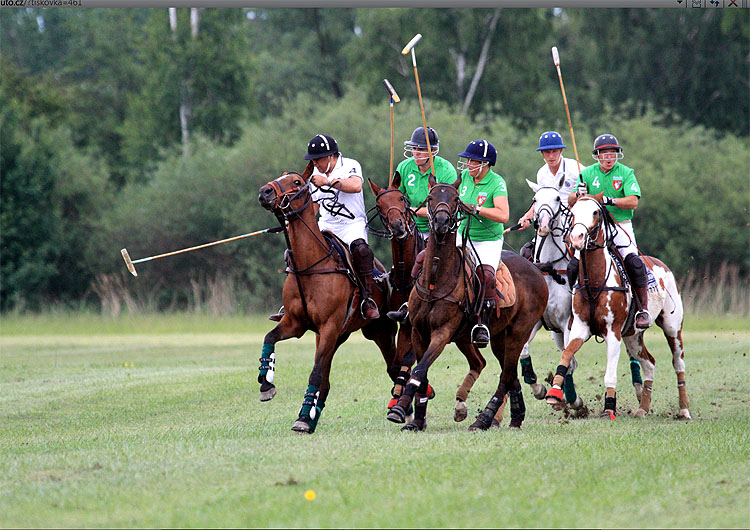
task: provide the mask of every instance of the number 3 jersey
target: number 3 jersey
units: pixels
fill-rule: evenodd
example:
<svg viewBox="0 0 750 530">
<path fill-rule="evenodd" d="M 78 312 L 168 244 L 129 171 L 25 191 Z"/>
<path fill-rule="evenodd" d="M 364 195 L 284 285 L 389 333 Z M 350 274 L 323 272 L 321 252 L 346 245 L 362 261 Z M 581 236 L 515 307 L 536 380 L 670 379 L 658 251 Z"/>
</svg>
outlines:
<svg viewBox="0 0 750 530">
<path fill-rule="evenodd" d="M 633 169 L 620 163 L 616 162 L 612 169 L 605 174 L 597 163 L 586 168 L 581 172 L 580 180 L 587 185 L 588 194 L 595 195 L 603 191 L 605 196 L 619 198 L 635 195 L 640 198 L 641 191 Z M 615 206 L 605 206 L 617 222 L 630 221 L 635 213 L 633 209 L 622 209 Z"/>
</svg>

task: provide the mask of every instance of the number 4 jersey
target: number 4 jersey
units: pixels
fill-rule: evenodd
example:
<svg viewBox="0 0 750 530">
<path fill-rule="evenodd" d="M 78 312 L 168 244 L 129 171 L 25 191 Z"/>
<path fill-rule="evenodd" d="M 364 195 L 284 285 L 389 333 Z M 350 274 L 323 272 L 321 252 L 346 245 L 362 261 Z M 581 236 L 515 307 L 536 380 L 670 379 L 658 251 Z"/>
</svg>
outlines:
<svg viewBox="0 0 750 530">
<path fill-rule="evenodd" d="M 595 195 L 603 191 L 605 196 L 616 198 L 620 198 L 635 195 L 640 198 L 641 191 L 633 170 L 617 161 L 609 172 L 604 173 L 598 163 L 583 169 L 579 179 L 586 184 L 589 194 Z M 612 214 L 615 220 L 619 222 L 631 220 L 635 211 L 631 209 L 623 209 L 613 206 L 607 206 L 608 211 Z"/>
</svg>

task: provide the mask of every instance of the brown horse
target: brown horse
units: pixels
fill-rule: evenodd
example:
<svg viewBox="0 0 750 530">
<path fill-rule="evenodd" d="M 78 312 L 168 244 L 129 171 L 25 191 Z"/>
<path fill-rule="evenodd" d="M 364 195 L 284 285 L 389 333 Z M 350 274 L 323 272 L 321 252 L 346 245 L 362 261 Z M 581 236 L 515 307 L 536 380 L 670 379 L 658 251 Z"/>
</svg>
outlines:
<svg viewBox="0 0 750 530">
<path fill-rule="evenodd" d="M 260 365 L 261 402 L 274 397 L 275 343 L 292 337 L 299 338 L 309 329 L 317 332 L 314 368 L 309 377 L 308 387 L 299 416 L 291 429 L 312 434 L 315 430 L 330 389 L 329 377 L 332 360 L 337 349 L 354 331 L 361 329 L 364 336 L 377 344 L 388 366 L 392 365 L 395 354 L 396 324 L 385 316 L 389 287 L 380 281 L 372 296 L 383 316 L 376 320 L 365 320 L 358 308 L 359 289 L 331 242 L 319 229 L 312 204 L 310 182 L 313 166 L 310 162 L 303 173 L 287 173 L 261 187 L 259 193 L 259 201 L 262 206 L 275 214 L 281 225 L 286 228 L 290 265 L 282 294 L 285 311 L 278 325 L 265 336 Z M 376 261 L 376 268 L 384 274 L 383 266 Z"/>
<path fill-rule="evenodd" d="M 423 271 L 409 297 L 410 316 L 412 325 L 412 344 L 419 360 L 397 404 L 391 413 L 403 415 L 416 395 L 415 418 L 407 427 L 413 430 L 425 429 L 425 418 L 418 405 L 426 404 L 425 392 L 428 384 L 428 369 L 441 353 L 448 342 L 454 341 L 462 350 L 470 348 L 470 328 L 475 319 L 466 310 L 465 303 L 474 296 L 463 255 L 455 246 L 459 212 L 463 204 L 458 195 L 459 178 L 452 184 L 439 184 L 430 179 L 431 188 L 426 202 L 430 221 L 430 234 L 426 249 Z M 508 395 L 511 406 L 511 427 L 520 428 L 525 416 L 525 407 L 517 371 L 520 353 L 532 330 L 546 308 L 548 292 L 547 285 L 540 271 L 526 259 L 509 252 L 502 252 L 502 260 L 510 271 L 516 290 L 516 301 L 512 306 L 498 309 L 492 314 L 489 323 L 491 348 L 501 367 L 501 374 L 497 390 L 484 410 L 470 427 L 470 430 L 486 430 L 491 426 L 493 418 Z"/>
<path fill-rule="evenodd" d="M 381 231 L 370 227 L 370 233 L 387 237 L 391 242 L 393 266 L 389 274 L 392 289 L 390 303 L 391 308 L 396 309 L 407 302 L 413 286 L 412 270 L 422 239 L 417 234 L 408 200 L 399 189 L 401 182 L 401 176 L 397 171 L 390 185 L 386 188 L 381 188 L 369 179 L 370 186 L 376 200 L 375 207 L 385 229 Z M 389 410 L 396 404 L 411 373 L 411 367 L 416 359 L 411 342 L 411 323 L 408 318 L 400 324 L 397 340 L 397 351 L 395 360 L 389 372 L 396 382 L 392 390 L 392 397 L 389 403 Z M 457 392 L 454 410 L 454 420 L 458 422 L 463 421 L 468 415 L 466 401 L 473 385 L 486 365 L 486 361 L 477 348 L 472 343 L 460 343 L 459 348 L 469 363 L 469 372 L 465 377 Z M 496 418 L 498 423 L 502 416 L 501 408 Z M 427 396 L 431 396 L 435 394 L 428 388 Z"/>
<path fill-rule="evenodd" d="M 571 245 L 581 253 L 579 276 L 573 299 L 573 319 L 569 342 L 564 350 L 553 381 L 553 388 L 547 392 L 547 402 L 556 407 L 562 400 L 561 383 L 575 354 L 592 335 L 603 337 L 607 346 L 607 365 L 604 378 L 606 390 L 602 417 L 614 420 L 616 416 L 616 399 L 617 365 L 619 359 L 621 338 L 625 342 L 628 353 L 640 362 L 645 377 L 636 416 L 644 417 L 650 409 L 651 391 L 654 375 L 654 359 L 645 347 L 643 340 L 643 330 L 631 329 L 629 314 L 630 294 L 617 271 L 619 262 L 604 250 L 610 246 L 612 226 L 599 195 L 581 197 L 572 208 Z M 654 277 L 648 288 L 650 314 L 656 316 L 655 321 L 662 329 L 672 352 L 674 368 L 677 376 L 679 400 L 679 417 L 690 419 L 689 404 L 685 383 L 685 370 L 682 336 L 683 307 L 674 276 L 668 267 L 655 258 L 644 255 L 644 263 Z"/>
</svg>

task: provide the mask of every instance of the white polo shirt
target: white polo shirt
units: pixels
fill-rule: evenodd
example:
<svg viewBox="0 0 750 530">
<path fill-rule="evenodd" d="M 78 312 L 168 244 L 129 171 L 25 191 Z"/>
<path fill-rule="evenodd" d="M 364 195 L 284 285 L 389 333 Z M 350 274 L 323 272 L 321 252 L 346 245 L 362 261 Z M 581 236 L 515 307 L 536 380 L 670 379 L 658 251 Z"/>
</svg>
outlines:
<svg viewBox="0 0 750 530">
<path fill-rule="evenodd" d="M 570 193 L 572 193 L 576 185 L 579 176 L 578 165 L 575 159 L 563 158 L 556 174 L 552 174 L 546 162 L 538 171 L 537 176 L 537 184 L 546 187 L 552 187 L 558 189 L 563 204 L 567 206 L 567 199 Z M 560 179 L 564 176 L 562 185 L 560 185 Z M 585 168 L 582 165 L 581 169 Z"/>
<path fill-rule="evenodd" d="M 348 244 L 355 239 L 362 238 L 367 242 L 366 222 L 367 218 L 364 202 L 363 189 L 356 193 L 348 193 L 338 190 L 338 202 L 343 204 L 354 216 L 354 220 L 342 215 L 336 216 L 332 214 L 321 204 L 319 211 L 319 227 L 331 231 L 340 237 Z M 339 154 L 337 162 L 329 177 L 329 181 L 335 179 L 344 179 L 354 176 L 364 181 L 360 163 L 354 159 L 346 158 Z M 333 197 L 332 193 L 324 191 L 334 189 L 325 185 L 319 188 L 312 183 L 312 198 L 317 204 L 323 199 L 329 199 Z M 324 175 L 316 169 L 312 174 Z"/>
</svg>

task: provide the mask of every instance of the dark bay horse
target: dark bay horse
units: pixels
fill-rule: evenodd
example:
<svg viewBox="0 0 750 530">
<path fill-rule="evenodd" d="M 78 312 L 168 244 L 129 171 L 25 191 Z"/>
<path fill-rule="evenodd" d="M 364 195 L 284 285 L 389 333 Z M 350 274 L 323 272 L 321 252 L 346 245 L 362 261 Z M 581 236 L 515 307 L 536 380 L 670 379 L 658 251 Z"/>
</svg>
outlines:
<svg viewBox="0 0 750 530">
<path fill-rule="evenodd" d="M 428 369 L 441 353 L 448 342 L 454 341 L 462 350 L 470 347 L 470 328 L 474 322 L 464 306 L 465 301 L 473 296 L 471 277 L 464 273 L 467 269 L 462 255 L 456 247 L 456 236 L 459 212 L 463 204 L 458 195 L 459 178 L 452 184 L 437 184 L 432 178 L 427 203 L 430 226 L 430 234 L 426 250 L 423 270 L 409 297 L 410 317 L 412 324 L 412 342 L 418 361 L 403 393 L 391 412 L 403 414 L 416 395 L 417 404 L 426 403 L 425 393 L 428 382 Z M 506 250 L 502 255 L 502 260 L 508 268 L 515 284 L 516 300 L 512 306 L 498 309 L 492 313 L 489 324 L 491 338 L 490 346 L 501 367 L 498 387 L 485 409 L 471 426 L 469 430 L 488 430 L 507 393 L 511 407 L 510 428 L 520 428 L 525 416 L 525 407 L 517 372 L 520 353 L 532 330 L 544 312 L 548 295 L 547 285 L 540 271 L 527 260 Z M 422 430 L 425 426 L 424 415 L 415 414 L 415 418 L 411 424 L 411 430 Z"/>
<path fill-rule="evenodd" d="M 332 244 L 319 229 L 312 204 L 310 182 L 313 166 L 310 162 L 303 173 L 287 173 L 261 187 L 259 193 L 259 201 L 262 206 L 275 214 L 281 225 L 286 227 L 290 266 L 282 294 L 285 311 L 277 326 L 265 336 L 260 367 L 261 401 L 270 400 L 275 394 L 273 379 L 275 368 L 275 343 L 292 337 L 299 338 L 309 329 L 316 333 L 315 361 L 299 417 L 292 427 L 296 432 L 314 433 L 330 389 L 329 377 L 333 356 L 337 349 L 354 331 L 361 329 L 364 336 L 377 344 L 388 366 L 392 366 L 395 353 L 396 324 L 385 316 L 389 287 L 383 282 L 378 282 L 372 296 L 383 316 L 376 320 L 365 320 L 358 309 L 359 289 L 348 273 Z M 376 262 L 376 267 L 384 273 L 382 265 Z"/>
<path fill-rule="evenodd" d="M 417 234 L 408 200 L 399 189 L 402 177 L 396 172 L 390 186 L 381 188 L 369 179 L 370 186 L 376 200 L 375 207 L 385 229 L 382 234 L 377 230 L 370 228 L 370 232 L 387 237 L 391 242 L 393 267 L 389 274 L 392 289 L 390 307 L 395 310 L 407 301 L 413 287 L 412 269 L 419 249 L 418 242 L 421 238 Z M 389 409 L 396 404 L 411 373 L 411 368 L 416 359 L 411 342 L 411 323 L 408 318 L 400 324 L 397 340 L 397 352 L 393 367 L 389 373 L 397 378 L 392 393 Z M 469 415 L 466 403 L 471 389 L 487 363 L 474 344 L 463 342 L 457 345 L 469 363 L 469 371 L 457 391 L 454 409 L 454 421 L 463 421 Z M 502 416 L 502 408 L 495 419 L 499 422 Z M 428 391 L 428 396 L 434 393 Z"/>
<path fill-rule="evenodd" d="M 601 195 L 580 197 L 571 209 L 572 223 L 570 242 L 581 254 L 578 283 L 573 299 L 573 320 L 569 341 L 564 350 L 553 381 L 553 388 L 547 392 L 547 402 L 555 406 L 562 400 L 561 383 L 574 355 L 592 335 L 603 337 L 607 347 L 607 363 L 604 381 L 606 387 L 603 417 L 614 420 L 616 416 L 616 381 L 621 339 L 625 342 L 629 355 L 639 361 L 643 369 L 644 381 L 638 409 L 634 415 L 644 417 L 650 409 L 651 393 L 656 362 L 644 345 L 643 331 L 630 326 L 628 315 L 631 296 L 617 271 L 618 263 L 607 250 L 612 230 L 608 214 L 601 204 Z M 643 261 L 653 277 L 649 282 L 649 312 L 663 331 L 672 353 L 672 362 L 678 380 L 679 410 L 678 417 L 690 420 L 689 403 L 685 383 L 685 368 L 682 336 L 683 307 L 674 276 L 668 267 L 656 258 L 645 256 Z"/>
</svg>

